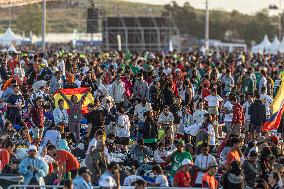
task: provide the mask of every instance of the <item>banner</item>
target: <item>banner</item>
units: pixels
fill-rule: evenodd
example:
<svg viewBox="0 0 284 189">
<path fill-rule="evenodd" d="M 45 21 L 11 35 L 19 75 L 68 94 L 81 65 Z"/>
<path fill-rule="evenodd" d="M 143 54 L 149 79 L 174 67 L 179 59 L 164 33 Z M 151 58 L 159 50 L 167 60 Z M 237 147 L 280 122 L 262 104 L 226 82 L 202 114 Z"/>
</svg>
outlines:
<svg viewBox="0 0 284 189">
<path fill-rule="evenodd" d="M 81 98 L 89 89 L 87 88 L 73 88 L 71 89 L 61 89 L 60 91 L 70 100 L 72 95 L 76 95 L 78 99 L 79 102 Z M 87 96 L 86 96 L 82 106 L 82 113 L 84 114 L 88 113 L 88 110 L 87 105 L 91 103 L 93 104 L 94 102 L 94 98 L 91 93 L 88 93 Z M 63 98 L 60 93 L 58 93 L 58 92 L 54 94 L 55 106 L 56 107 L 58 107 L 58 100 Z M 66 101 L 64 101 L 64 108 L 68 110 L 69 110 L 69 107 Z"/>
</svg>

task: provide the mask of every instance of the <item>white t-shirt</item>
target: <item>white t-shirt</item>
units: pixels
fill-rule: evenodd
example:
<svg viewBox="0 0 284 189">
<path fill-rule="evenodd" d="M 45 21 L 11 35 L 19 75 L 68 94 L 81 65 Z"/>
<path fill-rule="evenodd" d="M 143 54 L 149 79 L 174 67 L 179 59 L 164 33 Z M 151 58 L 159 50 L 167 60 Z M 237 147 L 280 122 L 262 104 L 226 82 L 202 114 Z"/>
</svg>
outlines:
<svg viewBox="0 0 284 189">
<path fill-rule="evenodd" d="M 158 122 L 161 123 L 166 124 L 174 121 L 174 117 L 172 113 L 170 112 L 169 111 L 167 115 L 166 116 L 163 112 L 159 115 Z"/>
<path fill-rule="evenodd" d="M 234 113 L 227 113 L 229 114 L 225 114 L 224 119 L 225 122 L 232 122 L 233 114 Z M 229 101 L 228 101 L 224 104 L 224 108 L 226 108 L 230 111 L 234 110 L 233 109 L 233 104 Z"/>
<path fill-rule="evenodd" d="M 131 186 L 132 184 L 133 183 L 138 180 L 145 180 L 140 176 L 134 175 L 130 175 L 128 176 L 124 179 L 123 186 Z"/>
<path fill-rule="evenodd" d="M 200 169 L 204 169 L 204 170 L 208 168 L 209 163 L 212 162 L 216 161 L 215 157 L 210 154 L 207 155 L 209 156 L 203 156 L 205 155 L 201 154 L 197 156 L 196 157 L 194 164 L 196 166 Z M 198 184 L 201 184 L 202 182 L 202 178 L 204 174 L 200 171 L 199 171 L 197 176 L 196 178 L 196 182 L 194 183 Z"/>
<path fill-rule="evenodd" d="M 248 114 L 250 105 L 254 102 L 252 102 L 246 101 L 243 105 L 243 107 L 245 111 L 245 120 L 250 120 L 250 115 Z"/>
<path fill-rule="evenodd" d="M 122 115 L 118 117 L 118 121 L 117 124 L 118 126 L 117 131 L 116 133 L 117 137 L 129 137 L 130 135 L 130 130 L 129 132 L 130 127 L 130 123 L 129 118 L 127 115 Z"/>
<path fill-rule="evenodd" d="M 199 124 L 203 123 L 204 119 L 204 115 L 209 112 L 205 111 L 207 110 L 203 110 L 197 109 L 193 114 L 193 119 L 194 123 L 198 123 Z"/>
<path fill-rule="evenodd" d="M 267 80 L 264 76 L 260 79 L 259 84 L 259 90 L 260 92 L 262 87 L 268 88 L 267 87 Z"/>
<path fill-rule="evenodd" d="M 218 95 L 214 96 L 210 95 L 204 98 L 204 100 L 208 102 L 208 106 L 211 107 L 219 107 L 219 103 L 223 101 L 223 99 Z"/>
<path fill-rule="evenodd" d="M 209 146 L 210 145 L 215 145 L 215 141 L 216 141 L 215 137 L 215 133 L 214 126 L 212 124 L 208 124 L 208 133 L 210 136 Z"/>
<path fill-rule="evenodd" d="M 148 111 L 152 111 L 152 108 L 150 103 L 146 103 L 146 105 L 144 106 L 141 104 L 139 104 L 135 106 L 134 115 L 137 116 L 138 116 L 139 121 L 144 122 L 145 122 L 145 120 L 144 113 Z"/>
<path fill-rule="evenodd" d="M 266 110 L 266 115 L 270 115 L 270 105 L 272 104 L 273 100 L 269 95 L 264 94 L 260 94 L 260 99 L 265 106 Z"/>
<path fill-rule="evenodd" d="M 168 187 L 169 185 L 168 181 L 165 175 L 159 174 L 161 175 L 158 175 L 155 179 L 155 184 L 159 184 L 158 188 L 159 187 Z"/>
</svg>

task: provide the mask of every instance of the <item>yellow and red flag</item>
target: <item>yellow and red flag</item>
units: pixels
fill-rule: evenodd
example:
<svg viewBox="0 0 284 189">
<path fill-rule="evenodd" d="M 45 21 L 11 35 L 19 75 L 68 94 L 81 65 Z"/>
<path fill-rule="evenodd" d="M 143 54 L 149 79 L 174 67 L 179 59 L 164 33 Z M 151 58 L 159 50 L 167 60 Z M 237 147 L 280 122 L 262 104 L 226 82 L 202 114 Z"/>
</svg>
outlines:
<svg viewBox="0 0 284 189">
<path fill-rule="evenodd" d="M 72 95 L 76 95 L 78 98 L 78 102 L 84 94 L 90 89 L 87 88 L 71 88 L 67 89 L 61 89 L 61 92 L 70 100 Z M 82 106 L 82 113 L 84 114 L 88 113 L 88 110 L 87 105 L 91 103 L 94 103 L 94 98 L 91 93 L 87 93 L 89 94 L 86 96 Z M 58 100 L 64 98 L 58 92 L 54 94 L 55 106 L 56 107 L 58 107 Z M 67 109 L 68 112 L 69 108 L 69 107 L 66 101 L 64 101 L 64 108 Z"/>
</svg>

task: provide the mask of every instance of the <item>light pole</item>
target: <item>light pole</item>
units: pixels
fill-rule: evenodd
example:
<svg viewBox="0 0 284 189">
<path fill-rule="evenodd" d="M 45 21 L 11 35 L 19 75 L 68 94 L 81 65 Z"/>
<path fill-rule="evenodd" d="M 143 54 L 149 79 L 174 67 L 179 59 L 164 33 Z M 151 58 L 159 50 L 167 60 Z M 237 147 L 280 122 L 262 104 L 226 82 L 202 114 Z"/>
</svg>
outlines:
<svg viewBox="0 0 284 189">
<path fill-rule="evenodd" d="M 205 7 L 206 5 L 205 14 L 205 47 L 207 53 L 209 50 L 209 13 L 208 0 L 206 0 L 206 3 Z"/>
<path fill-rule="evenodd" d="M 42 4 L 43 8 L 42 6 L 43 11 L 42 16 L 42 49 L 45 53 L 45 47 L 46 49 L 45 45 L 45 41 L 46 27 L 46 0 L 43 0 Z"/>
</svg>

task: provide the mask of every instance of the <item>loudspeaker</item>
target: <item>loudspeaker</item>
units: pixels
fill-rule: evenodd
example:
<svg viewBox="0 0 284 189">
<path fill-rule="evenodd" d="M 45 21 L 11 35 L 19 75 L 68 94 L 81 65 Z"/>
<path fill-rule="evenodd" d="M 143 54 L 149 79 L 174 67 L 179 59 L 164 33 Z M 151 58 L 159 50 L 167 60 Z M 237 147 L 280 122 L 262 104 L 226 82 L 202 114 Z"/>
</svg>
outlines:
<svg viewBox="0 0 284 189">
<path fill-rule="evenodd" d="M 88 9 L 87 10 L 87 33 L 98 33 L 99 31 L 99 10 L 95 8 L 90 8 Z"/>
</svg>

